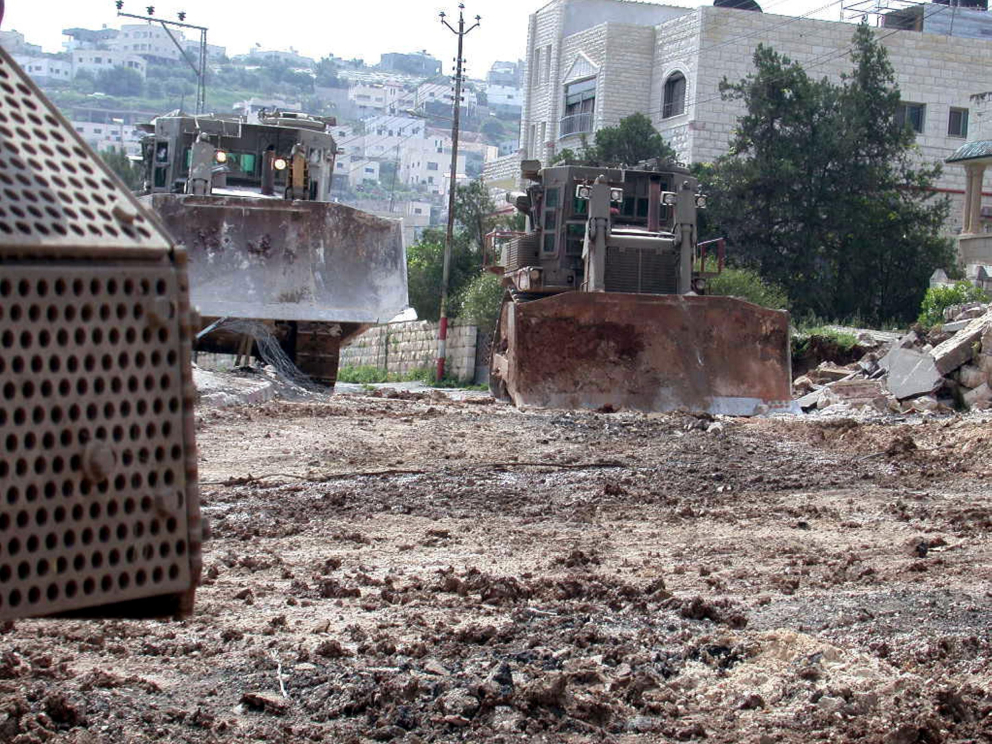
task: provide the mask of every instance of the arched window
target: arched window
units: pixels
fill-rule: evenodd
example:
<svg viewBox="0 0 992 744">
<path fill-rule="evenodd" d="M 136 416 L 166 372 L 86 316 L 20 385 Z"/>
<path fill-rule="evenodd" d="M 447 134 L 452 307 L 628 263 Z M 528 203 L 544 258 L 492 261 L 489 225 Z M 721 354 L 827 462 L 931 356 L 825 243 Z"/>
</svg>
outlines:
<svg viewBox="0 0 992 744">
<path fill-rule="evenodd" d="M 664 94 L 662 118 L 667 118 L 679 115 L 684 113 L 685 107 L 686 80 L 683 74 L 679 72 L 675 72 L 667 80 L 664 87 Z"/>
</svg>

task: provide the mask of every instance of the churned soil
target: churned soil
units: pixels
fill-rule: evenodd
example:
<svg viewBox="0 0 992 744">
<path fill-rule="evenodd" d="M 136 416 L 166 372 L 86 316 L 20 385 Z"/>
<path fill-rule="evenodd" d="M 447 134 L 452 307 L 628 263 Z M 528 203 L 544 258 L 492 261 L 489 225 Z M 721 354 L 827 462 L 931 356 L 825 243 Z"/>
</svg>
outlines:
<svg viewBox="0 0 992 744">
<path fill-rule="evenodd" d="M 971 742 L 992 740 L 992 492 L 992 425 L 978 415 L 867 424 L 848 419 L 715 419 L 680 413 L 661 415 L 516 410 L 484 396 L 453 399 L 439 392 L 379 392 L 197 412 L 202 504 L 212 528 L 194 614 L 186 620 L 42 619 L 11 622 L 0 630 L 0 742 L 430 742 L 434 741 L 653 742 Z"/>
</svg>

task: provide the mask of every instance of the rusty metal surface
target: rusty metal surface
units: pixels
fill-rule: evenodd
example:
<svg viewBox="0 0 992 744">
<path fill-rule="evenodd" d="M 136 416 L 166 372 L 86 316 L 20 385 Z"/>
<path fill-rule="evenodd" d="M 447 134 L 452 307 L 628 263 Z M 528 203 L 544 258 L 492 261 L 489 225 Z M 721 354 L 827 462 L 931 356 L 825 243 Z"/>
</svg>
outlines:
<svg viewBox="0 0 992 744">
<path fill-rule="evenodd" d="M 501 340 L 494 353 L 492 371 L 516 406 L 656 411 L 683 409 L 735 415 L 748 415 L 790 406 L 791 388 L 788 316 L 784 311 L 772 311 L 729 297 L 665 296 L 572 292 L 530 302 L 505 304 L 500 324 Z"/>
<path fill-rule="evenodd" d="M 156 194 L 142 198 L 155 209 L 178 244 L 184 246 L 190 257 L 191 302 L 203 316 L 282 320 L 369 323 L 386 322 L 407 306 L 406 264 L 400 224 L 340 204 L 258 198 Z"/>
<path fill-rule="evenodd" d="M 0 263 L 0 517 L 0 619 L 57 612 L 165 595 L 184 598 L 187 612 L 199 570 L 201 542 L 192 413 L 193 392 L 189 371 L 189 329 L 182 294 L 182 273 L 171 261 L 116 263 L 5 262 Z"/>
</svg>

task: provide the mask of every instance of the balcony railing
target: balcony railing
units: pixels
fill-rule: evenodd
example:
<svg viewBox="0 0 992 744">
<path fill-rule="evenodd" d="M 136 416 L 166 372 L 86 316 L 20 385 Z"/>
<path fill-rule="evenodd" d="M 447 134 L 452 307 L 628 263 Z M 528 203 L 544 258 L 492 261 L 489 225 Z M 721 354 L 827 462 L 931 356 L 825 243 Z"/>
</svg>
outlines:
<svg viewBox="0 0 992 744">
<path fill-rule="evenodd" d="M 563 138 L 567 136 L 584 133 L 591 133 L 593 128 L 593 113 L 587 112 L 562 117 L 560 121 L 559 132 L 559 137 Z"/>
</svg>

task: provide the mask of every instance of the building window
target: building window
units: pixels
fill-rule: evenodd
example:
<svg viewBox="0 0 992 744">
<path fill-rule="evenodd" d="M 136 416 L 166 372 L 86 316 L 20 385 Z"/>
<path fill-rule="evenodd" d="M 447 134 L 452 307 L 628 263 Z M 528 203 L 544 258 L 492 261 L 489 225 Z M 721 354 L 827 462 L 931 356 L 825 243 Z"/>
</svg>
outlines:
<svg viewBox="0 0 992 744">
<path fill-rule="evenodd" d="M 664 88 L 664 97 L 662 118 L 667 118 L 683 114 L 685 109 L 686 79 L 682 73 L 676 72 L 671 75 L 666 82 Z"/>
<path fill-rule="evenodd" d="M 560 136 L 564 137 L 572 134 L 592 132 L 592 116 L 595 108 L 596 88 L 596 77 L 565 85 L 565 103 L 564 116 L 560 123 Z"/>
<path fill-rule="evenodd" d="M 966 138 L 968 134 L 968 109 L 960 108 L 950 108 L 948 124 L 948 136 Z"/>
<path fill-rule="evenodd" d="M 427 169 L 432 171 L 436 171 L 440 168 L 439 167 L 438 163 L 434 162 L 428 162 L 427 165 Z"/>
<path fill-rule="evenodd" d="M 896 113 L 896 119 L 898 124 L 911 129 L 917 133 L 922 133 L 924 128 L 925 118 L 925 105 L 916 103 L 900 103 L 897 108 Z"/>
</svg>

